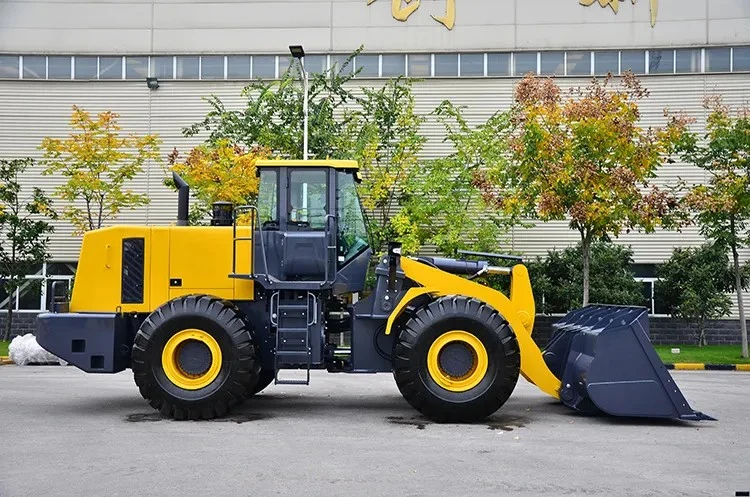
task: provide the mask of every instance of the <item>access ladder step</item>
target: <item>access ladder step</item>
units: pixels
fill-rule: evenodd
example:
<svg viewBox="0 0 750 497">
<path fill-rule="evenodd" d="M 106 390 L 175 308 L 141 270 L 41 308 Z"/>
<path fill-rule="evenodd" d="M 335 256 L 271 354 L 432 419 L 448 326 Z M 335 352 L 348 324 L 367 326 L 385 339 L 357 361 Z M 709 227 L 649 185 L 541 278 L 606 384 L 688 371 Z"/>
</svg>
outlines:
<svg viewBox="0 0 750 497">
<path fill-rule="evenodd" d="M 282 309 L 290 309 L 288 310 L 295 309 L 302 309 L 307 310 L 309 305 L 305 304 L 279 304 L 278 308 L 281 310 Z"/>
<path fill-rule="evenodd" d="M 275 384 L 282 385 L 309 385 L 309 380 L 286 379 L 278 379 L 278 377 L 275 381 Z"/>
</svg>

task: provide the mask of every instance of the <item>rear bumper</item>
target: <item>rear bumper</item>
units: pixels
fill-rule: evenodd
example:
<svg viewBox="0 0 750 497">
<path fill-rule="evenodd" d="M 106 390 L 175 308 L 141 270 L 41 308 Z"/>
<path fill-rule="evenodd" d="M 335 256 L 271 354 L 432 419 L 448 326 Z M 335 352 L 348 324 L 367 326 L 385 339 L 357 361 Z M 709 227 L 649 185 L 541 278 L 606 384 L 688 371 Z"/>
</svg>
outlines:
<svg viewBox="0 0 750 497">
<path fill-rule="evenodd" d="M 129 366 L 131 346 L 128 327 L 124 319 L 115 314 L 51 313 L 43 313 L 38 316 L 36 337 L 38 344 L 46 350 L 84 371 L 94 373 L 114 373 L 124 370 Z"/>
</svg>

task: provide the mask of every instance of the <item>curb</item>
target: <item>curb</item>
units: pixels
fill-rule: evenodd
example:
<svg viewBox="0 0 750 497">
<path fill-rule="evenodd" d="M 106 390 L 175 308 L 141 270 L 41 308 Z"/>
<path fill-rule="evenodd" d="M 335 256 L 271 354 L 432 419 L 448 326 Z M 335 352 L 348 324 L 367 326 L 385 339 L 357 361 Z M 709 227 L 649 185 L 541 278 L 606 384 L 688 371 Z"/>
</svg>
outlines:
<svg viewBox="0 0 750 497">
<path fill-rule="evenodd" d="M 14 364 L 13 363 L 10 359 L 9 356 L 0 356 L 0 365 L 10 364 Z"/>
<path fill-rule="evenodd" d="M 677 363 L 673 364 L 665 364 L 666 368 L 670 370 L 704 370 L 727 371 L 750 371 L 750 364 L 715 364 L 693 363 Z"/>
</svg>

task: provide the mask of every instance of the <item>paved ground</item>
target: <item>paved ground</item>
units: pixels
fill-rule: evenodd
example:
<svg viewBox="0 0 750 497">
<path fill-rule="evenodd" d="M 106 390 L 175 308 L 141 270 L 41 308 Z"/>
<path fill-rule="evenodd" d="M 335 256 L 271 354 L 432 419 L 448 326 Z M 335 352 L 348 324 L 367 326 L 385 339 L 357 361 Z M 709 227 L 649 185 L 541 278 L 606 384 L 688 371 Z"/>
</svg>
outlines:
<svg viewBox="0 0 750 497">
<path fill-rule="evenodd" d="M 432 425 L 418 416 L 402 399 L 389 374 L 358 376 L 314 374 L 311 387 L 272 386 L 224 421 L 180 422 L 160 419 L 138 394 L 129 371 L 114 376 L 86 375 L 71 367 L 28 367 L 2 366 L 0 374 L 0 496 L 223 496 L 393 496 L 610 495 L 614 496 L 683 495 L 733 496 L 736 490 L 750 490 L 750 373 L 678 372 L 672 373 L 693 407 L 718 417 L 718 423 L 637 422 L 577 416 L 521 380 L 511 400 L 484 425 Z"/>
</svg>

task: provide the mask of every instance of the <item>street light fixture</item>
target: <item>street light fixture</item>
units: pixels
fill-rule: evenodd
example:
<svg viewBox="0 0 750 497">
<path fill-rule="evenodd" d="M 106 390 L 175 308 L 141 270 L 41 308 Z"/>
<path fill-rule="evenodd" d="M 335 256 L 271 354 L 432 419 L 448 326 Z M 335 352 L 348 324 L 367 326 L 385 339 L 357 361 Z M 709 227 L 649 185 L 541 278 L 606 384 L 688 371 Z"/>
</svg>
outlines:
<svg viewBox="0 0 750 497">
<path fill-rule="evenodd" d="M 292 57 L 299 60 L 301 66 L 304 88 L 303 115 L 303 160 L 308 160 L 308 75 L 304 66 L 304 59 L 305 53 L 303 47 L 300 45 L 293 45 L 289 47 Z"/>
</svg>

